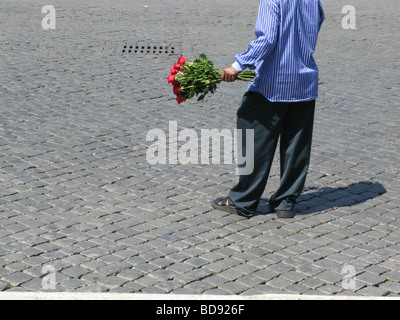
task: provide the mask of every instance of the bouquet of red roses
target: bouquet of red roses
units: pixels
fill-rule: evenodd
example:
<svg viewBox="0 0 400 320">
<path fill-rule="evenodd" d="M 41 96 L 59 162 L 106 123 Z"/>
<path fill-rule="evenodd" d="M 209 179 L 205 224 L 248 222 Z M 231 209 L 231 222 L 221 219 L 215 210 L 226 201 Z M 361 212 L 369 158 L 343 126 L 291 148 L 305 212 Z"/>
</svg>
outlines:
<svg viewBox="0 0 400 320">
<path fill-rule="evenodd" d="M 179 104 L 188 99 L 198 96 L 198 101 L 203 100 L 208 93 L 213 94 L 217 88 L 217 84 L 222 81 L 222 70 L 214 69 L 213 62 L 209 60 L 204 54 L 200 54 L 198 58 L 193 61 L 189 61 L 187 58 L 181 57 L 178 60 L 170 70 L 170 74 L 167 81 L 173 85 L 173 91 L 176 96 L 176 100 Z M 252 81 L 255 77 L 256 73 L 252 71 L 243 71 L 238 74 L 237 79 L 248 82 Z"/>
</svg>

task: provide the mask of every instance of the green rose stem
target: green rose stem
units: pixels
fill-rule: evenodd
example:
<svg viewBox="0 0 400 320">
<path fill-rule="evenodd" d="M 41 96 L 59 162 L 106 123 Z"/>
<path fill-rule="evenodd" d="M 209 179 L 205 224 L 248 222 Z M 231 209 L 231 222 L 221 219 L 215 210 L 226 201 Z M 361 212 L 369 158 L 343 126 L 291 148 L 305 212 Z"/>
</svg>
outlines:
<svg viewBox="0 0 400 320">
<path fill-rule="evenodd" d="M 237 76 L 236 80 L 244 81 L 249 82 L 253 80 L 254 78 L 254 73 L 251 71 L 245 72 L 247 71 L 243 72 L 240 72 Z M 206 83 L 204 83 L 203 87 L 210 83 L 218 83 L 222 82 L 222 79 L 220 78 L 216 79 L 210 79 L 206 80 Z M 201 87 L 203 85 L 193 85 L 191 86 L 181 86 L 182 91 L 184 91 L 186 89 Z M 214 70 L 217 71 L 219 74 L 221 78 L 222 76 L 222 71 L 218 70 Z"/>
</svg>

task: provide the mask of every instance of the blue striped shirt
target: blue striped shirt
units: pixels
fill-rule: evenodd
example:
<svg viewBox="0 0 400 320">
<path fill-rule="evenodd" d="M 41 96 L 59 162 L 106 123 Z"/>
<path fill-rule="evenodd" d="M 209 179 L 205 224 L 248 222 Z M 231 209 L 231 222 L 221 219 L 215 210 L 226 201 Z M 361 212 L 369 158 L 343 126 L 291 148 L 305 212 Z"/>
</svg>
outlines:
<svg viewBox="0 0 400 320">
<path fill-rule="evenodd" d="M 238 72 L 248 68 L 259 73 L 253 83 L 249 85 L 247 90 L 259 92 L 267 99 L 272 102 L 294 102 L 315 100 L 318 95 L 318 68 L 313 56 L 317 42 L 318 34 L 324 19 L 324 12 L 320 0 L 261 0 L 255 30 L 256 39 L 250 43 L 246 52 L 235 55 L 236 62 L 232 65 Z"/>
</svg>

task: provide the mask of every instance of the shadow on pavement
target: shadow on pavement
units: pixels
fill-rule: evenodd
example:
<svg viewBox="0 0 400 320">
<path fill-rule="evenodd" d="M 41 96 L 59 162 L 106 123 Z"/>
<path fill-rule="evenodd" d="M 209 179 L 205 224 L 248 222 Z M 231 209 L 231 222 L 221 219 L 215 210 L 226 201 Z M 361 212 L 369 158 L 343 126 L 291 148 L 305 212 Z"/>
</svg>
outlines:
<svg viewBox="0 0 400 320">
<path fill-rule="evenodd" d="M 345 187 L 340 187 L 336 188 L 326 187 L 321 188 L 311 187 L 305 188 L 304 193 L 298 198 L 295 210 L 296 215 L 305 215 L 340 207 L 352 206 L 360 204 L 386 193 L 386 190 L 383 185 L 377 182 L 366 181 L 362 181 Z M 268 205 L 268 199 L 261 199 L 260 203 L 257 210 L 260 214 L 267 214 L 272 213 Z"/>
</svg>

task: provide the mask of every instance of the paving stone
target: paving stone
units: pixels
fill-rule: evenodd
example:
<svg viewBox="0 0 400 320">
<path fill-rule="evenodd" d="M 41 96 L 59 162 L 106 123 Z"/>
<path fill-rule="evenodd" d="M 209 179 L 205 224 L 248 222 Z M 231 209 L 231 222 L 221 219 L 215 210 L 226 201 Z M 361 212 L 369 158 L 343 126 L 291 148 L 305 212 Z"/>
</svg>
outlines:
<svg viewBox="0 0 400 320">
<path fill-rule="evenodd" d="M 208 283 L 209 282 L 199 281 L 194 281 L 185 286 L 186 288 L 194 290 L 197 294 L 200 294 L 210 290 L 211 289 L 216 289 L 216 285 Z"/>
<path fill-rule="evenodd" d="M 3 291 L 4 291 L 10 288 L 10 286 L 7 282 L 3 281 L 0 280 L 0 292 Z"/>
<path fill-rule="evenodd" d="M 391 271 L 381 274 L 381 276 L 386 278 L 386 279 L 391 281 L 400 283 L 400 272 L 396 271 L 398 272 L 392 271 Z"/>
<path fill-rule="evenodd" d="M 245 284 L 235 281 L 233 282 L 229 282 L 222 284 L 218 286 L 218 289 L 226 291 L 229 294 L 234 294 L 236 295 L 241 293 L 249 289 L 249 286 Z"/>
<path fill-rule="evenodd" d="M 303 286 L 299 283 L 290 285 L 286 287 L 285 286 L 285 291 L 286 291 L 290 294 L 294 294 L 298 295 L 305 294 L 310 290 L 308 288 Z"/>
<path fill-rule="evenodd" d="M 267 282 L 266 281 L 266 285 L 279 289 L 284 289 L 289 286 L 292 285 L 292 282 L 288 280 L 281 278 L 275 278 L 271 280 Z"/>
<path fill-rule="evenodd" d="M 153 271 L 149 276 L 154 278 L 160 281 L 165 281 L 174 279 L 176 275 L 176 273 L 170 270 L 160 269 Z"/>
<path fill-rule="evenodd" d="M 335 285 L 330 284 L 326 284 L 318 288 L 317 290 L 323 294 L 326 294 L 331 295 L 336 294 L 343 290 L 343 288 Z"/>
<path fill-rule="evenodd" d="M 324 271 L 315 276 L 318 279 L 328 284 L 333 284 L 341 282 L 345 276 L 342 274 L 331 271 Z"/>
<path fill-rule="evenodd" d="M 108 276 L 104 277 L 100 277 L 97 283 L 100 285 L 105 287 L 111 290 L 121 286 L 125 283 L 127 282 L 127 280 L 119 277 L 113 276 Z"/>
<path fill-rule="evenodd" d="M 72 267 L 65 269 L 62 272 L 68 276 L 75 278 L 79 278 L 83 275 L 89 272 L 89 270 L 79 266 L 72 266 Z"/>
<path fill-rule="evenodd" d="M 156 287 L 161 289 L 168 293 L 181 287 L 181 284 L 176 283 L 178 282 L 170 281 L 163 281 L 161 282 L 160 282 L 155 285 Z"/>
<path fill-rule="evenodd" d="M 392 294 L 396 294 L 393 296 L 397 296 L 400 294 L 400 283 L 398 282 L 386 282 L 384 283 L 379 285 L 379 289 L 380 288 L 384 290 L 387 290 L 387 292 L 391 292 Z"/>
<path fill-rule="evenodd" d="M 14 287 L 18 286 L 32 279 L 33 278 L 29 275 L 25 273 L 21 272 L 16 272 L 11 274 L 3 276 L 1 279 L 2 280 L 7 282 L 13 286 Z"/>
<path fill-rule="evenodd" d="M 371 272 L 364 272 L 358 275 L 357 276 L 357 280 L 361 281 L 369 285 L 378 285 L 386 280 L 385 277 L 381 276 Z"/>
<path fill-rule="evenodd" d="M 74 278 L 73 279 L 69 279 L 64 281 L 57 286 L 57 290 L 58 289 L 69 291 L 75 291 L 80 288 L 84 286 L 86 284 L 84 280 Z"/>
<path fill-rule="evenodd" d="M 376 286 L 368 286 L 364 288 L 361 288 L 363 289 L 357 291 L 357 293 L 364 296 L 375 297 L 385 296 L 387 295 L 389 291 L 387 289 L 375 287 Z"/>
<path fill-rule="evenodd" d="M 398 295 L 400 261 L 399 182 L 398 157 L 400 146 L 397 139 L 387 139 L 398 134 L 398 94 L 393 85 L 397 82 L 396 57 L 399 47 L 391 38 L 396 25 L 397 2 L 393 0 L 364 1 L 357 4 L 357 30 L 341 29 L 342 3 L 322 0 L 327 18 L 321 30 L 315 57 L 320 69 L 320 86 L 315 123 L 312 160 L 305 189 L 298 202 L 294 220 L 281 220 L 271 213 L 247 219 L 212 209 L 209 204 L 212 199 L 225 195 L 235 182 L 235 164 L 148 164 L 146 153 L 151 143 L 145 137 L 151 129 L 161 129 L 168 135 L 170 121 L 177 121 L 178 129 L 192 128 L 200 135 L 202 129 L 234 130 L 236 111 L 246 86 L 242 83 L 221 84 L 215 94 L 199 102 L 192 100 L 178 106 L 165 79 L 167 69 L 178 57 L 167 55 L 121 55 L 119 49 L 125 41 L 144 41 L 143 36 L 154 42 L 183 42 L 183 55 L 193 59 L 194 53 L 205 52 L 219 69 L 231 64 L 235 54 L 244 51 L 253 35 L 258 2 L 248 4 L 244 12 L 242 0 L 230 0 L 228 12 L 222 1 L 186 1 L 177 7 L 168 0 L 149 3 L 146 8 L 130 0 L 112 4 L 103 0 L 95 0 L 89 4 L 76 0 L 63 3 L 56 30 L 40 29 L 40 12 L 33 14 L 29 0 L 7 1 L 0 3 L 0 19 L 5 22 L 0 37 L 0 114 L 0 291 L 39 291 L 43 265 L 53 265 L 57 271 L 57 291 L 88 292 L 121 292 L 215 294 L 254 294 L 273 293 L 375 296 Z M 277 152 L 260 208 L 265 208 L 271 195 L 279 186 L 279 156 Z M 345 265 L 356 269 L 356 290 L 345 290 L 340 286 Z M 183 34 L 167 26 L 172 15 L 188 30 Z M 377 79 L 368 89 L 364 79 Z"/>
</svg>

